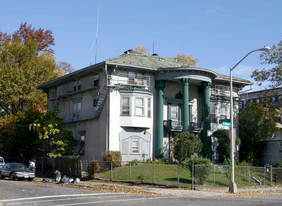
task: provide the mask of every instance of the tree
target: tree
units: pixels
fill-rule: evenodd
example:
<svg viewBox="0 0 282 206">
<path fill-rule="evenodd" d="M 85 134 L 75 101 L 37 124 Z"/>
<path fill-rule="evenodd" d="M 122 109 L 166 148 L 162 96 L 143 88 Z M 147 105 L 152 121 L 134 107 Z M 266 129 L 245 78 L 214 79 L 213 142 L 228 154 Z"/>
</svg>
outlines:
<svg viewBox="0 0 282 206">
<path fill-rule="evenodd" d="M 224 162 L 225 158 L 229 158 L 230 156 L 230 143 L 229 134 L 229 130 L 216 130 L 213 134 L 213 136 L 217 138 L 218 144 L 217 148 L 218 156 L 218 162 L 220 163 Z M 239 146 L 241 142 L 239 137 L 236 137 L 236 145 Z"/>
<path fill-rule="evenodd" d="M 46 110 L 47 102 L 47 97 L 41 90 L 37 90 L 36 87 L 44 83 L 59 77 L 65 73 L 56 68 L 56 62 L 51 50 L 50 46 L 54 45 L 54 39 L 50 30 L 45 31 L 41 28 L 37 30 L 24 23 L 14 34 L 9 34 L 0 32 L 0 146 L 11 155 L 32 155 L 37 154 L 36 148 L 39 144 L 37 135 L 27 129 L 29 124 L 35 121 L 35 115 L 38 119 Z M 32 111 L 33 115 L 28 114 Z"/>
<path fill-rule="evenodd" d="M 71 64 L 68 63 L 64 61 L 61 62 L 57 63 L 57 69 L 64 72 L 64 74 L 68 74 L 76 70 L 72 68 Z"/>
<path fill-rule="evenodd" d="M 12 34 L 8 34 L 6 33 L 0 32 L 0 42 L 4 42 L 8 41 L 12 43 L 18 42 L 19 41 L 24 44 L 26 40 L 36 40 L 37 44 L 37 51 L 42 52 L 46 52 L 49 54 L 54 54 L 54 50 L 49 47 L 55 45 L 54 41 L 55 41 L 51 31 L 49 30 L 45 30 L 41 28 L 37 29 L 33 28 L 32 27 L 31 25 L 27 25 L 27 22 L 21 24 L 19 29 Z"/>
<path fill-rule="evenodd" d="M 39 137 L 41 141 L 45 143 L 45 149 L 44 153 L 47 153 L 48 157 L 54 158 L 62 156 L 63 154 L 67 154 L 71 153 L 77 144 L 77 141 L 73 139 L 72 133 L 69 131 L 63 129 L 63 123 L 62 119 L 58 117 L 58 108 L 54 106 L 53 110 L 46 112 L 40 119 L 36 120 L 34 124 L 33 125 L 34 130 L 38 132 Z"/>
<path fill-rule="evenodd" d="M 138 45 L 133 51 L 140 54 L 144 54 L 148 53 L 148 50 L 146 46 L 144 46 Z"/>
<path fill-rule="evenodd" d="M 243 110 L 239 115 L 239 127 L 241 142 L 240 155 L 240 159 L 248 162 L 253 164 L 257 164 L 259 157 L 259 153 L 262 149 L 261 141 L 272 137 L 278 130 L 276 126 L 276 123 L 278 119 L 278 113 L 276 109 L 269 104 L 266 108 L 264 105 L 255 103 L 249 103 Z"/>
<path fill-rule="evenodd" d="M 1 46 L 0 51 L 0 110 L 3 110 L 5 115 L 21 115 L 27 107 L 32 107 L 40 111 L 44 111 L 46 107 L 47 99 L 45 94 L 41 91 L 36 89 L 37 86 L 58 77 L 63 73 L 56 69 L 56 65 L 54 57 L 44 52 L 39 55 L 37 51 L 37 44 L 35 40 L 28 39 L 23 43 L 17 41 L 12 43 L 9 41 L 4 42 Z"/>
<path fill-rule="evenodd" d="M 280 87 L 282 84 L 282 39 L 277 45 L 273 45 L 270 51 L 266 52 L 261 55 L 262 64 L 274 66 L 269 69 L 265 69 L 259 70 L 257 69 L 253 71 L 252 77 L 253 77 L 261 86 L 262 82 L 267 81 L 271 82 L 273 87 Z"/>
<path fill-rule="evenodd" d="M 185 54 L 177 54 L 177 56 L 175 57 L 168 57 L 168 58 L 176 61 L 181 63 L 186 66 L 196 66 L 196 65 L 198 61 L 198 59 L 193 57 L 193 55 L 186 56 L 188 55 Z"/>
<path fill-rule="evenodd" d="M 182 161 L 187 158 L 191 157 L 194 153 L 200 152 L 203 146 L 202 142 L 201 141 L 195 134 L 187 132 L 183 132 L 178 134 L 174 137 L 174 158 L 180 161 Z"/>
</svg>

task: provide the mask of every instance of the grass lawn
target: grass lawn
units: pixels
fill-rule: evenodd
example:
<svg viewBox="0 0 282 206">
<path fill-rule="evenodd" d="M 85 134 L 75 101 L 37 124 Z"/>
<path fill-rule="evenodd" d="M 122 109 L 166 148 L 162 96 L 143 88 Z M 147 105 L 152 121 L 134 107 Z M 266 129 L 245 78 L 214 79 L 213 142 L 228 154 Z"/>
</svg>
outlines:
<svg viewBox="0 0 282 206">
<path fill-rule="evenodd" d="M 137 163 L 139 164 L 130 166 L 129 164 L 121 167 L 114 168 L 112 172 L 110 170 L 103 172 L 97 173 L 96 176 L 97 177 L 116 180 L 129 180 L 138 182 L 155 183 L 163 184 L 168 185 L 178 185 L 178 164 L 151 163 Z M 262 185 L 270 185 L 270 174 L 264 174 L 264 168 L 245 167 L 236 168 L 235 175 L 235 180 L 238 186 L 252 186 L 259 185 L 250 177 L 254 177 L 261 182 Z M 203 186 L 208 187 L 225 187 L 229 186 L 230 180 L 230 173 L 227 166 L 216 167 L 210 166 L 207 176 L 203 183 L 200 184 L 197 177 L 195 187 L 201 187 Z M 186 168 L 180 165 L 179 170 L 179 186 L 187 187 L 191 188 L 191 172 Z M 195 176 L 200 175 L 204 168 L 199 167 L 195 166 Z"/>
</svg>

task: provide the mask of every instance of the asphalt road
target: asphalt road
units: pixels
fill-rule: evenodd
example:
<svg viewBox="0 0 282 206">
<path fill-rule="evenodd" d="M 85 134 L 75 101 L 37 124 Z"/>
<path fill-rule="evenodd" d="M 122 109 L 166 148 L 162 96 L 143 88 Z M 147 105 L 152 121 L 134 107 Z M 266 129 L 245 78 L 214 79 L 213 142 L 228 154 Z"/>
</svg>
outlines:
<svg viewBox="0 0 282 206">
<path fill-rule="evenodd" d="M 47 205 L 62 206 L 97 205 L 120 206 L 118 205 L 149 206 L 159 206 L 174 205 L 178 206 L 182 205 L 201 206 L 217 205 L 230 206 L 250 206 L 248 205 L 262 206 L 266 205 L 273 206 L 282 206 L 282 196 L 276 196 L 249 198 L 196 198 L 186 197 L 164 196 L 148 196 L 133 194 L 105 193 L 60 185 L 23 181 L 12 181 L 8 180 L 0 180 L 0 198 L 3 205 L 34 205 L 43 206 Z"/>
</svg>

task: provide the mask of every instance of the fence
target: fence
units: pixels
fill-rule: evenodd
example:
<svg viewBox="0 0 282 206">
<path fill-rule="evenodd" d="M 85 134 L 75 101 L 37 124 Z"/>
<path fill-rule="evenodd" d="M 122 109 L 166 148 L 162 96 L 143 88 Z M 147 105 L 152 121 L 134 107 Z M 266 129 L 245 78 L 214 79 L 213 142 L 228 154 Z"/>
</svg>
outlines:
<svg viewBox="0 0 282 206">
<path fill-rule="evenodd" d="M 95 173 L 96 178 L 111 180 L 126 181 L 155 184 L 160 184 L 168 186 L 176 186 L 193 188 L 206 187 L 228 187 L 230 182 L 231 177 L 230 167 L 225 165 L 191 165 L 185 166 L 181 164 L 171 163 L 165 163 L 153 161 L 145 162 L 131 161 L 133 162 L 99 162 L 100 167 L 100 171 Z M 80 160 L 76 157 L 64 157 L 56 158 L 55 160 L 47 157 L 40 157 L 35 159 L 36 161 L 36 175 L 43 177 L 53 177 L 55 169 L 61 171 L 61 175 L 66 175 L 70 177 L 87 177 L 87 169 L 90 161 L 84 160 Z M 235 181 L 239 187 L 242 186 L 250 186 L 263 185 L 267 186 L 272 185 L 282 185 L 282 168 L 274 168 L 267 164 L 265 167 L 239 166 L 235 166 Z M 5 158 L 5 162 L 21 162 L 27 165 L 29 158 L 20 158 Z"/>
<path fill-rule="evenodd" d="M 230 167 L 225 165 L 193 165 L 185 166 L 181 164 L 153 162 L 122 162 L 120 167 L 115 167 L 115 162 L 100 162 L 100 171 L 95 174 L 96 178 L 111 180 L 130 181 L 142 183 L 159 184 L 170 186 L 177 186 L 194 188 L 205 187 L 228 187 L 230 183 L 231 175 Z M 255 186 L 260 185 L 264 186 L 277 185 L 282 185 L 282 168 L 273 168 L 269 164 L 264 167 L 242 166 L 236 166 L 235 171 L 235 180 L 238 186 Z M 84 168 L 87 168 L 87 160 L 84 163 Z"/>
</svg>

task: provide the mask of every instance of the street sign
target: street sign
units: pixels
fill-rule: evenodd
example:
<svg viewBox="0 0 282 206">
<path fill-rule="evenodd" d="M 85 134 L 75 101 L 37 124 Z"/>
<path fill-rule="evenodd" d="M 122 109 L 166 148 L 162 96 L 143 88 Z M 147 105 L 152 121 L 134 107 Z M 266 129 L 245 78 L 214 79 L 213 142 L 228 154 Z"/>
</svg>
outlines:
<svg viewBox="0 0 282 206">
<path fill-rule="evenodd" d="M 222 122 L 223 127 L 224 126 L 231 127 L 231 122 Z"/>
<path fill-rule="evenodd" d="M 230 122 L 230 119 L 220 119 L 219 122 L 220 123 L 226 122 Z"/>
</svg>

